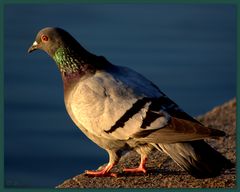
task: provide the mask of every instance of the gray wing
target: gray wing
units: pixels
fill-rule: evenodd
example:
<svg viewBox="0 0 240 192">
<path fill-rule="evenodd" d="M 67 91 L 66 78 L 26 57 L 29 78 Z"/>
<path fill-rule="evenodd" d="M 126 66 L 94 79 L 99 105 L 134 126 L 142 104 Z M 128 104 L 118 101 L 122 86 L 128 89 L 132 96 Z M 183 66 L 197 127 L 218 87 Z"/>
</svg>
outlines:
<svg viewBox="0 0 240 192">
<path fill-rule="evenodd" d="M 151 133 L 155 133 L 159 130 L 167 130 L 169 135 L 169 130 L 174 134 L 176 130 L 175 129 L 165 129 L 173 122 L 172 118 L 177 118 L 187 120 L 183 122 L 197 122 L 184 112 L 172 101 L 156 87 L 153 83 L 137 73 L 127 68 L 120 67 L 116 67 L 116 69 L 109 71 L 100 71 L 91 77 L 79 83 L 79 84 L 72 95 L 71 111 L 78 121 L 91 133 L 99 137 L 108 139 L 127 140 L 134 137 L 139 138 L 146 138 L 146 133 L 148 133 L 150 139 Z M 181 129 L 185 130 L 184 125 L 177 128 Z M 195 128 L 188 126 L 188 130 Z"/>
</svg>

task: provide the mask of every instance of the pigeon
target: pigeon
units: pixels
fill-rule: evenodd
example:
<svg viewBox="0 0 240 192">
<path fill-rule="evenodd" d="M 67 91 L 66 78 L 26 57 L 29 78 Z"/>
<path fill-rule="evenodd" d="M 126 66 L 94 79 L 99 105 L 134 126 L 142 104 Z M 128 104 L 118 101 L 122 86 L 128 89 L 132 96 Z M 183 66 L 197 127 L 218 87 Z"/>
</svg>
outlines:
<svg viewBox="0 0 240 192">
<path fill-rule="evenodd" d="M 196 178 L 204 178 L 215 177 L 221 174 L 223 170 L 230 169 L 236 165 L 221 154 L 203 140 L 207 138 L 218 138 L 226 135 L 223 131 L 207 127 L 199 122 L 182 110 L 179 106 L 160 90 L 157 86 L 140 74 L 129 68 L 112 64 L 104 57 L 93 54 L 88 51 L 71 35 L 63 29 L 56 27 L 46 27 L 39 31 L 36 36 L 35 40 L 28 50 L 29 53 L 38 49 L 45 51 L 56 63 L 62 77 L 64 92 L 64 100 L 67 112 L 78 128 L 90 139 L 95 143 L 107 151 L 109 158 L 109 162 L 102 169 L 85 171 L 85 174 L 91 176 L 112 176 L 116 177 L 118 173 L 113 173 L 111 170 L 119 161 L 124 154 L 130 151 L 136 151 L 141 157 L 140 163 L 138 167 L 128 168 L 124 168 L 122 172 L 131 173 L 147 173 L 146 163 L 148 156 L 154 148 L 168 155 L 183 169 Z"/>
</svg>

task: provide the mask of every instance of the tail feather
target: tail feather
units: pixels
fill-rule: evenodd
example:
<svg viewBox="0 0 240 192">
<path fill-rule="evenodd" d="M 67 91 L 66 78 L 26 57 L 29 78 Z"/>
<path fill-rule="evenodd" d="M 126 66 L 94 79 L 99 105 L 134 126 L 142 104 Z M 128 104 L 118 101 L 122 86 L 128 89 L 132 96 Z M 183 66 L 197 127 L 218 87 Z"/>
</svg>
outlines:
<svg viewBox="0 0 240 192">
<path fill-rule="evenodd" d="M 231 161 L 227 159 L 217 151 L 214 149 L 212 147 L 202 140 L 198 140 L 196 141 L 186 142 L 170 144 L 158 144 L 154 145 L 157 149 L 161 148 L 161 150 L 170 156 L 176 163 L 190 174 L 195 177 L 198 178 L 204 178 L 215 177 L 219 175 L 220 175 L 221 171 L 225 169 L 229 169 L 234 167 L 235 166 Z"/>
</svg>

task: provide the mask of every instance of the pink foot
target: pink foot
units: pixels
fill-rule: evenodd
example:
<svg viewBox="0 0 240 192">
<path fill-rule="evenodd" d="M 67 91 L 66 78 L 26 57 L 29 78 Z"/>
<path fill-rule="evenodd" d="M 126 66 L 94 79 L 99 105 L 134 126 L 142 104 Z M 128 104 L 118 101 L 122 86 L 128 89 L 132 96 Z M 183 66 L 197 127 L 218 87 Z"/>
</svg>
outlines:
<svg viewBox="0 0 240 192">
<path fill-rule="evenodd" d="M 105 177 L 109 176 L 113 177 L 117 177 L 117 174 L 115 173 L 104 172 L 103 170 L 97 171 L 91 171 L 87 170 L 86 172 L 85 170 L 85 174 L 90 176 L 99 177 Z"/>
<path fill-rule="evenodd" d="M 109 172 L 114 165 L 115 164 L 108 164 L 104 169 L 100 170 L 92 171 L 88 171 L 90 170 L 85 171 L 85 174 L 90 176 L 99 177 L 111 176 L 112 177 L 117 177 L 117 174 L 115 173 L 111 173 Z"/>
<path fill-rule="evenodd" d="M 136 167 L 138 168 L 126 168 L 123 170 L 124 172 L 137 173 L 141 172 L 146 173 L 147 172 L 145 168 L 141 167 Z"/>
<path fill-rule="evenodd" d="M 135 168 L 126 168 L 123 170 L 124 172 L 137 173 L 141 172 L 146 173 L 147 173 L 145 166 L 147 159 L 146 157 L 141 157 L 141 161 L 139 167 Z"/>
</svg>

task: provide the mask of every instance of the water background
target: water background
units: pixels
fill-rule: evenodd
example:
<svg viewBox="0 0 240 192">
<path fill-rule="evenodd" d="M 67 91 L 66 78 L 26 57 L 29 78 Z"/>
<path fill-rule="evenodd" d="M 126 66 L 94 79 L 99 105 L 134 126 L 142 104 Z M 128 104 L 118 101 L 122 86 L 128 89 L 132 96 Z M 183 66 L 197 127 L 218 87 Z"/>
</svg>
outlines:
<svg viewBox="0 0 240 192">
<path fill-rule="evenodd" d="M 141 73 L 155 83 L 164 92 L 187 112 L 195 117 L 232 98 L 236 95 L 236 8 L 232 5 L 197 5 L 169 5 L 159 4 L 25 4 L 6 4 L 4 11 L 4 91 L 5 99 L 4 128 L 5 175 L 5 186 L 10 187 L 53 187 L 67 179 L 76 175 L 87 169 L 95 169 L 100 165 L 108 161 L 107 153 L 85 137 L 72 122 L 65 111 L 61 78 L 53 61 L 43 52 L 37 51 L 29 55 L 27 50 L 34 40 L 36 33 L 42 28 L 48 26 L 58 26 L 67 30 L 86 48 L 93 53 L 104 56 L 114 64 L 127 66 Z"/>
</svg>

